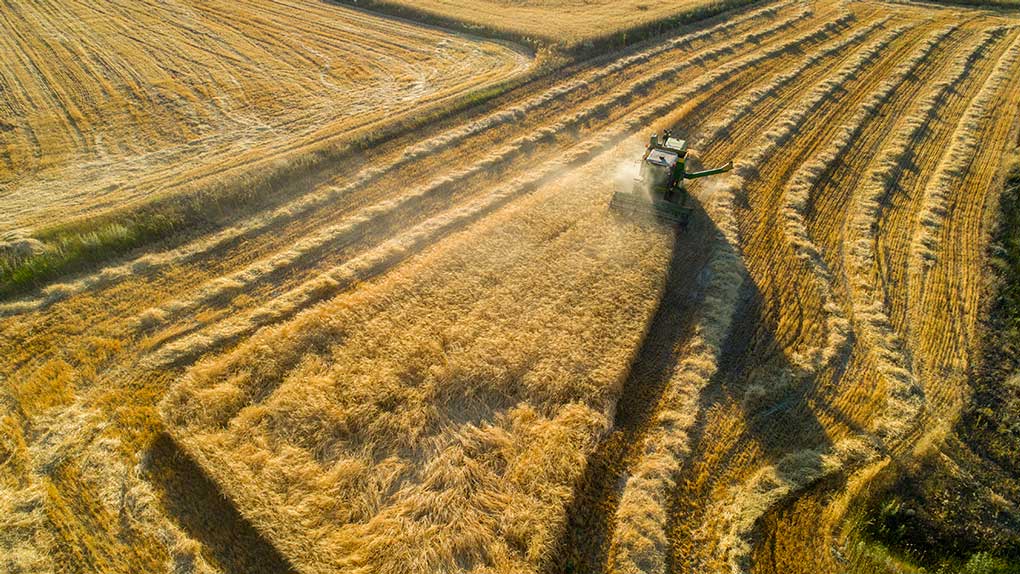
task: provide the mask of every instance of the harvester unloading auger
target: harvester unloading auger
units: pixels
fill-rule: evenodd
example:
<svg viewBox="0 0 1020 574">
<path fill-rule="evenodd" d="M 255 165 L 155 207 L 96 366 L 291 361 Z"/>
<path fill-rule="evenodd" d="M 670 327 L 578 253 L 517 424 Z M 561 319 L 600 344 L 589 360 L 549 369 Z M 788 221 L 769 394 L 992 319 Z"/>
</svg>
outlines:
<svg viewBox="0 0 1020 574">
<path fill-rule="evenodd" d="M 641 160 L 639 173 L 629 185 L 629 189 L 617 190 L 613 196 L 610 207 L 615 210 L 646 215 L 685 226 L 693 209 L 687 205 L 687 193 L 684 181 L 726 172 L 732 169 L 732 160 L 722 167 L 696 172 L 686 172 L 687 141 L 674 138 L 668 129 L 660 142 L 657 134 L 653 135 Z"/>
</svg>

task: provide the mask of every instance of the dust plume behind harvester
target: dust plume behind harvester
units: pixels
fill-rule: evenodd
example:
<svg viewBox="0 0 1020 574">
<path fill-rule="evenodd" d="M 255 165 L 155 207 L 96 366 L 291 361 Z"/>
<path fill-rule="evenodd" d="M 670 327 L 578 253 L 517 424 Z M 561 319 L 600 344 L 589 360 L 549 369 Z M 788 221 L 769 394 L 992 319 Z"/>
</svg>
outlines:
<svg viewBox="0 0 1020 574">
<path fill-rule="evenodd" d="M 689 219 L 692 208 L 686 204 L 688 196 L 684 181 L 726 172 L 732 169 L 732 161 L 721 167 L 695 172 L 686 171 L 687 141 L 672 137 L 671 131 L 667 130 L 660 141 L 658 134 L 653 134 L 640 162 L 638 175 L 622 189 L 616 189 L 609 207 L 617 211 L 644 215 L 685 226 Z"/>
</svg>

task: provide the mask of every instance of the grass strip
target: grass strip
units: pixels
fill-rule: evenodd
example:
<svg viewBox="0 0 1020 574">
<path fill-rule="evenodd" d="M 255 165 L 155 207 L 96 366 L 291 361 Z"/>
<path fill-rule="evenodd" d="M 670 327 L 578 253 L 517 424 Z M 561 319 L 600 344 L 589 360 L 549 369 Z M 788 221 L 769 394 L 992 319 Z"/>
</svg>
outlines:
<svg viewBox="0 0 1020 574">
<path fill-rule="evenodd" d="M 253 169 L 248 172 L 190 192 L 173 193 L 145 202 L 33 231 L 31 238 L 39 243 L 28 253 L 0 253 L 0 298 L 18 295 L 65 275 L 82 271 L 102 262 L 125 254 L 137 248 L 170 238 L 183 231 L 219 225 L 227 221 L 279 205 L 327 179 L 337 165 L 357 160 L 363 151 L 385 143 L 407 132 L 437 123 L 465 111 L 485 105 L 499 96 L 550 73 L 552 69 L 538 64 L 529 72 L 496 85 L 479 88 L 449 102 L 435 105 L 415 114 L 390 122 L 380 129 L 364 129 L 354 132 L 348 139 L 324 143 L 317 149 L 302 152 Z"/>
</svg>

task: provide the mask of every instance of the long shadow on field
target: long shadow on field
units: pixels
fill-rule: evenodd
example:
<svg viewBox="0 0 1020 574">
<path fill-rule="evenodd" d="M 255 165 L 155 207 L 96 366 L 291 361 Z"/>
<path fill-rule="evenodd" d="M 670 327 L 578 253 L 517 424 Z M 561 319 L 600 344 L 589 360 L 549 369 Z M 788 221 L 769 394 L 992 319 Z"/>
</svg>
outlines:
<svg viewBox="0 0 1020 574">
<path fill-rule="evenodd" d="M 672 550 L 668 567 L 669 572 L 713 571 L 723 565 L 700 563 L 701 557 L 689 559 L 702 544 L 719 542 L 698 539 L 700 528 L 709 520 L 707 502 L 720 481 L 729 481 L 725 474 L 735 467 L 775 465 L 777 481 L 795 483 L 804 476 L 818 474 L 823 467 L 822 454 L 832 445 L 827 431 L 818 418 L 817 377 L 795 377 L 797 370 L 786 355 L 778 338 L 780 333 L 775 310 L 770 308 L 769 295 L 762 292 L 750 272 L 719 362 L 719 369 L 701 395 L 696 421 L 689 434 L 691 454 L 677 482 L 678 487 L 671 497 L 668 514 Z M 743 419 L 740 432 L 735 434 L 711 424 L 716 413 L 729 416 L 735 409 Z M 765 503 L 760 493 L 746 492 L 747 503 Z M 784 324 L 786 336 L 794 334 L 797 322 Z M 752 564 L 740 564 L 743 570 L 749 570 Z M 786 498 L 791 499 L 799 494 L 795 491 Z"/>
<path fill-rule="evenodd" d="M 186 534 L 203 545 L 203 557 L 225 574 L 288 574 L 297 572 L 287 561 L 237 510 L 230 501 L 191 459 L 185 454 L 171 437 L 164 433 L 157 438 L 150 450 L 151 466 L 148 477 L 162 494 L 162 501 L 169 514 L 175 518 Z"/>
<path fill-rule="evenodd" d="M 704 269 L 709 250 L 705 248 L 717 232 L 717 227 L 698 205 L 687 230 L 676 234 L 663 294 L 641 346 L 635 356 L 617 404 L 613 429 L 590 458 L 584 475 L 576 488 L 573 502 L 568 509 L 568 522 L 565 534 L 551 568 L 552 572 L 595 574 L 605 570 L 618 502 L 637 446 L 650 423 L 658 401 L 677 361 L 677 350 L 688 336 L 693 318 L 704 297 Z"/>
</svg>

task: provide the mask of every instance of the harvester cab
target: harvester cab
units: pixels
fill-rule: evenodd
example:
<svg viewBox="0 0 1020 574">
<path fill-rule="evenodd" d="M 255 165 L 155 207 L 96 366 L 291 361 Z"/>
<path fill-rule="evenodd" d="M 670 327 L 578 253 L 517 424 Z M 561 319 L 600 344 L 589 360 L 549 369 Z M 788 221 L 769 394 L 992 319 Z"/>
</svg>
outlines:
<svg viewBox="0 0 1020 574">
<path fill-rule="evenodd" d="M 668 129 L 660 141 L 657 133 L 653 135 L 640 162 L 638 174 L 625 188 L 616 190 L 610 204 L 613 210 L 644 215 L 685 226 L 693 209 L 686 204 L 688 199 L 684 180 L 699 178 L 732 170 L 732 162 L 718 168 L 696 172 L 686 172 L 687 147 L 686 140 L 675 139 Z"/>
</svg>

